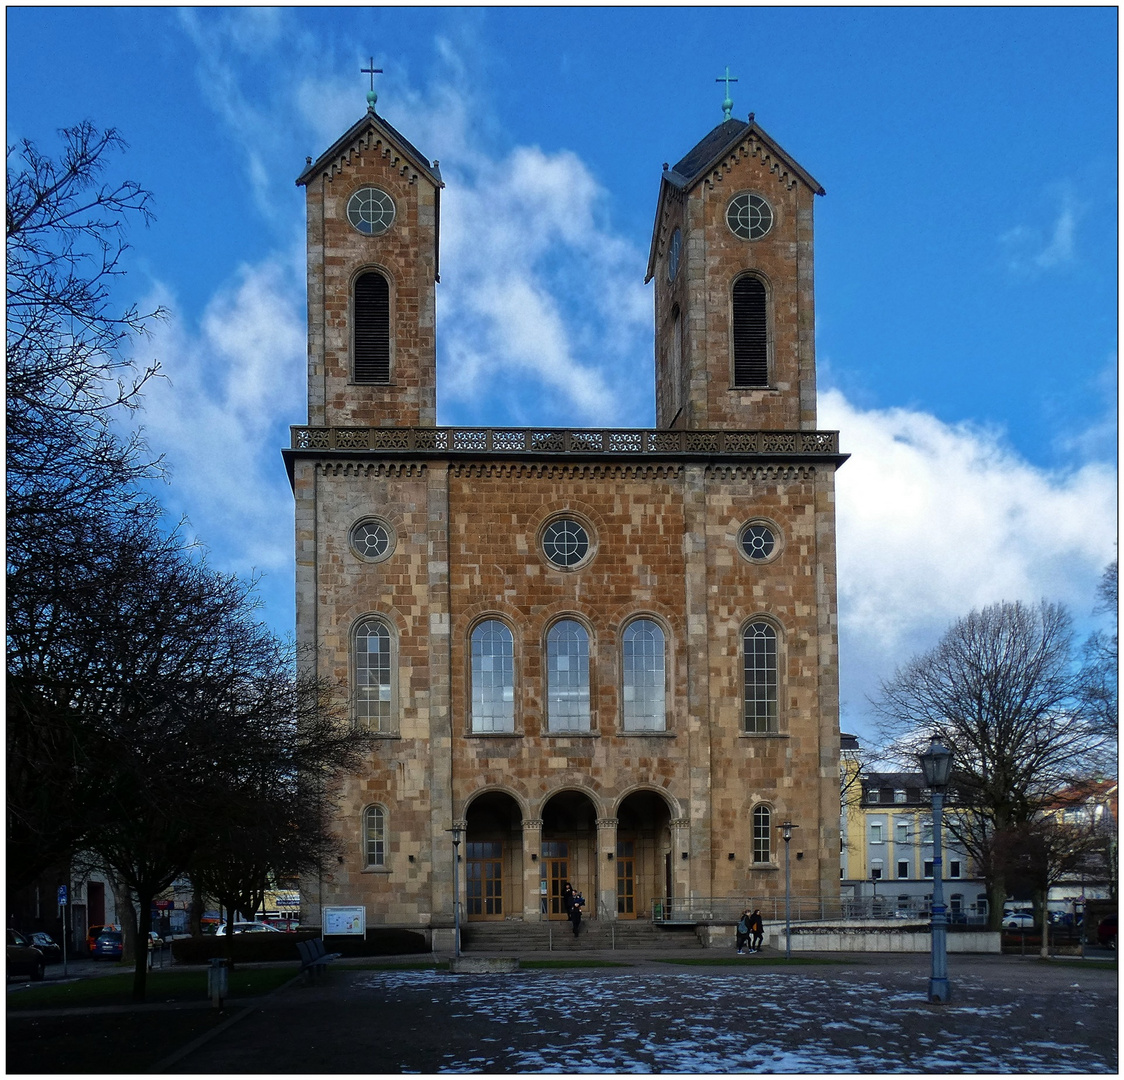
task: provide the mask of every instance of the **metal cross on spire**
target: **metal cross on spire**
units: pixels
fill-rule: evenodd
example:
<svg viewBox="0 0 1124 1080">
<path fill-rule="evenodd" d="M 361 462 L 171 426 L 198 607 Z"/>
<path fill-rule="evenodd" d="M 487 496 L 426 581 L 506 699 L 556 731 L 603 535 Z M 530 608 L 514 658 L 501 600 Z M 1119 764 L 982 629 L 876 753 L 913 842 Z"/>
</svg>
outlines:
<svg viewBox="0 0 1124 1080">
<path fill-rule="evenodd" d="M 373 66 L 373 56 L 369 61 L 370 66 L 365 69 L 361 69 L 361 73 L 370 74 L 370 89 L 367 95 L 367 101 L 369 110 L 374 111 L 375 104 L 377 101 L 377 94 L 374 89 L 374 75 L 383 73 L 383 69 L 375 69 Z"/>
<path fill-rule="evenodd" d="M 725 75 L 716 79 L 716 82 L 725 82 L 726 96 L 722 104 L 724 116 L 724 121 L 731 119 L 731 115 L 733 106 L 733 102 L 730 96 L 729 85 L 732 82 L 737 82 L 738 78 L 729 76 L 729 67 L 727 66 L 725 70 Z"/>
</svg>

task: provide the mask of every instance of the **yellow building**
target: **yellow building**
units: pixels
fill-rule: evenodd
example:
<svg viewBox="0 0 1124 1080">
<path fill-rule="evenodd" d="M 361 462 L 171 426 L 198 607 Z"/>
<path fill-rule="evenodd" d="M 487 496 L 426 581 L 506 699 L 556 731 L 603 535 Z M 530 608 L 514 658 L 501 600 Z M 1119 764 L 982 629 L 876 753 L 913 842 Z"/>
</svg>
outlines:
<svg viewBox="0 0 1124 1080">
<path fill-rule="evenodd" d="M 864 769 L 857 737 L 841 734 L 841 846 L 840 863 L 841 895 L 845 905 L 856 915 L 889 917 L 927 914 L 931 901 L 934 869 L 931 798 L 921 773 L 877 772 Z M 987 892 L 975 866 L 945 830 L 942 834 L 944 895 L 951 920 L 982 922 L 987 916 Z M 955 814 L 955 807 L 945 809 L 947 814 Z"/>
</svg>

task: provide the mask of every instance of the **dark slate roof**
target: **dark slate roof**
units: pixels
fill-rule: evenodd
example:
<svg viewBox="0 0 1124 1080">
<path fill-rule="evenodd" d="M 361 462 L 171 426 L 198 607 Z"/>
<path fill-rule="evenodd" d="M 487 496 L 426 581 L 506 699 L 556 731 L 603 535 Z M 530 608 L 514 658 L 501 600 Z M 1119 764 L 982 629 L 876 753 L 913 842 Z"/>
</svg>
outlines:
<svg viewBox="0 0 1124 1080">
<path fill-rule="evenodd" d="M 672 187 L 682 192 L 687 192 L 698 184 L 704 176 L 744 138 L 751 134 L 767 145 L 774 158 L 778 159 L 816 194 L 825 195 L 825 189 L 767 134 L 757 124 L 751 112 L 748 122 L 731 119 L 725 121 L 710 131 L 673 167 L 663 171 L 657 205 L 657 223 L 653 231 L 645 283 L 653 277 L 657 253 L 658 227 L 660 209 L 664 204 L 666 187 Z"/>
<path fill-rule="evenodd" d="M 735 141 L 751 125 L 744 121 L 729 119 L 713 129 L 682 158 L 670 171 L 683 178 L 688 184 L 693 180 L 713 162 L 731 142 Z"/>
<path fill-rule="evenodd" d="M 385 119 L 369 109 L 367 113 L 315 161 L 308 165 L 296 181 L 298 186 L 306 185 L 316 174 L 326 168 L 332 159 L 344 153 L 353 142 L 370 126 L 392 143 L 424 175 L 438 188 L 444 187 L 437 164 L 430 165 L 428 159 Z"/>
</svg>

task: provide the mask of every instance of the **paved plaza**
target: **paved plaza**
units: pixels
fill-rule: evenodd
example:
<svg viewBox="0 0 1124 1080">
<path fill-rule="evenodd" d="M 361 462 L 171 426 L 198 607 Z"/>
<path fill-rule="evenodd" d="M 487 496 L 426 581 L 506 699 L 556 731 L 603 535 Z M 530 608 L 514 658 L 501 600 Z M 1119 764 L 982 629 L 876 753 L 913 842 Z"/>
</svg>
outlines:
<svg viewBox="0 0 1124 1080">
<path fill-rule="evenodd" d="M 625 957 L 628 967 L 526 970 L 510 975 L 458 975 L 435 971 L 378 971 L 337 964 L 316 987 L 293 983 L 242 1013 L 187 1054 L 172 1055 L 164 1070 L 183 1073 L 649 1073 L 879 1073 L 1115 1073 L 1117 1069 L 1117 972 L 1073 963 L 1044 963 L 1017 957 L 953 957 L 949 963 L 955 1001 L 946 1007 L 927 1004 L 928 957 L 853 954 L 820 964 L 786 967 L 748 956 L 742 966 L 684 966 L 653 958 Z"/>
</svg>

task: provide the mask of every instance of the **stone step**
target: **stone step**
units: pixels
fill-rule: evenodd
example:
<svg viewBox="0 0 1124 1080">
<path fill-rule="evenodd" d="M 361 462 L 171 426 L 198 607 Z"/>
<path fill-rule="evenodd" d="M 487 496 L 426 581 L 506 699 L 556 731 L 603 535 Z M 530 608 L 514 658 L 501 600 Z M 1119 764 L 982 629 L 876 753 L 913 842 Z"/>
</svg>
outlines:
<svg viewBox="0 0 1124 1080">
<path fill-rule="evenodd" d="M 579 936 L 575 938 L 568 923 L 559 921 L 548 923 L 471 923 L 462 927 L 462 948 L 467 952 L 502 952 L 600 950 L 700 950 L 702 946 L 691 928 L 666 929 L 646 923 L 617 922 L 613 923 L 585 920 L 582 924 Z"/>
</svg>

